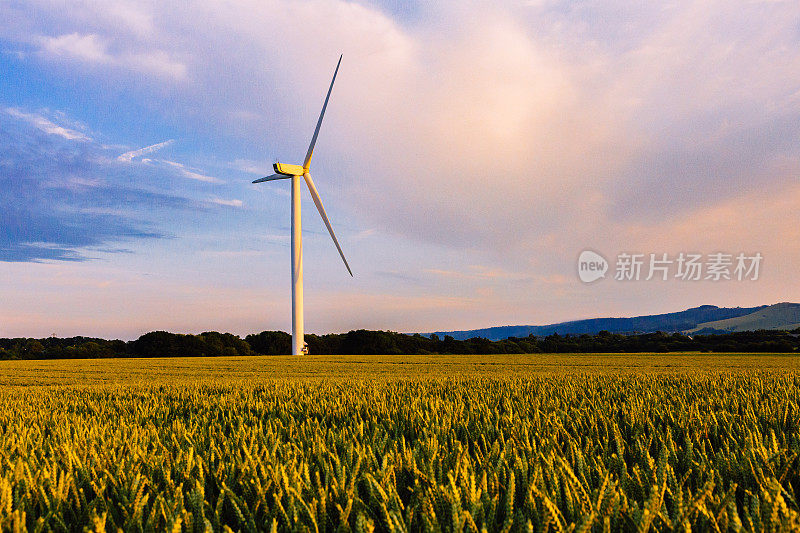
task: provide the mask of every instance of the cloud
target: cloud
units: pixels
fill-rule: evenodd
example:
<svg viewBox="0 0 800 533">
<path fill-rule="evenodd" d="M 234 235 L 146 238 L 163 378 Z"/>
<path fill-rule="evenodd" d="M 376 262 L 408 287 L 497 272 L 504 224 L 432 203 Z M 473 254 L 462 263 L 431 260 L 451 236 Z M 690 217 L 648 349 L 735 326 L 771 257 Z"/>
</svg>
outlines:
<svg viewBox="0 0 800 533">
<path fill-rule="evenodd" d="M 114 62 L 114 58 L 107 52 L 107 45 L 95 34 L 83 35 L 76 33 L 55 37 L 41 37 L 42 50 L 52 55 L 70 57 L 93 63 L 100 63 L 109 64 Z"/>
<path fill-rule="evenodd" d="M 177 170 L 180 176 L 194 180 L 209 183 L 225 183 L 217 178 L 200 173 L 193 169 L 187 168 L 184 164 L 172 161 L 160 159 L 155 160 L 147 160 L 147 162 L 153 162 L 162 164 Z"/>
<path fill-rule="evenodd" d="M 617 223 L 642 224 L 667 232 L 676 221 L 763 186 L 778 191 L 798 174 L 800 126 L 796 100 L 800 55 L 796 30 L 800 12 L 796 6 L 756 13 L 723 3 L 680 2 L 667 10 L 636 7 L 630 17 L 612 16 L 618 2 L 593 3 L 597 20 L 632 21 L 637 29 L 621 38 L 612 32 L 596 35 L 579 9 L 543 11 L 531 25 L 551 28 L 540 33 L 503 14 L 503 9 L 486 9 L 477 25 L 456 18 L 440 42 L 422 35 L 424 54 L 390 64 L 393 76 L 369 75 L 348 79 L 346 69 L 330 111 L 341 110 L 336 135 L 322 138 L 319 154 L 334 147 L 348 166 L 342 175 L 370 174 L 346 187 L 352 205 L 383 205 L 381 209 L 354 210 L 365 223 L 401 235 L 442 245 L 491 251 L 500 256 L 539 253 L 546 257 L 561 248 L 580 251 L 581 235 L 612 232 Z M 556 28 L 567 28 L 576 34 L 554 33 Z M 772 21 L 753 26 L 753 19 Z M 369 97 L 381 95 L 373 107 Z"/>
<path fill-rule="evenodd" d="M 60 126 L 54 123 L 40 114 L 26 113 L 16 108 L 6 108 L 4 111 L 9 115 L 15 118 L 26 121 L 45 133 L 57 135 L 69 140 L 86 141 L 91 140 L 88 136 L 81 132 Z"/>
<path fill-rule="evenodd" d="M 614 0 L 576 5 L 565 0 L 519 3 L 442 2 L 413 8 L 421 16 L 398 20 L 385 4 L 314 0 L 303 2 L 238 0 L 223 4 L 211 1 L 190 12 L 170 5 L 88 2 L 86 11 L 38 23 L 27 17 L 35 35 L 51 35 L 38 44 L 54 62 L 74 59 L 116 69 L 126 54 L 168 59 L 183 65 L 187 83 L 178 94 L 169 94 L 170 113 L 186 127 L 206 135 L 222 134 L 241 141 L 237 169 L 257 173 L 249 155 L 263 149 L 286 160 L 303 153 L 338 51 L 345 55 L 314 163 L 335 167 L 337 192 L 328 202 L 382 232 L 445 246 L 470 246 L 503 254 L 512 249 L 508 236 L 527 245 L 616 222 L 656 224 L 735 196 L 748 187 L 780 186 L 794 170 L 785 164 L 798 154 L 797 73 L 800 69 L 796 30 L 800 9 L 792 2 L 733 5 L 725 2 L 680 1 L 667 5 L 640 5 Z M 301 20 L 314 38 L 286 47 L 294 20 Z M 184 167 L 182 177 L 218 184 L 217 178 Z M 134 81 L 143 66 L 133 61 L 126 73 Z M 151 94 L 160 98 L 163 87 L 154 83 Z M 363 209 L 392 198 L 383 209 Z"/>
<path fill-rule="evenodd" d="M 166 141 L 121 154 L 117 158 L 118 161 L 130 162 L 134 158 L 153 153 L 174 143 L 174 138 Z"/>
<path fill-rule="evenodd" d="M 233 199 L 229 200 L 218 198 L 213 198 L 208 201 L 214 204 L 223 206 L 234 207 L 242 207 L 243 203 L 242 200 L 237 199 Z"/>
<path fill-rule="evenodd" d="M 164 238 L 169 231 L 160 228 L 160 217 L 194 208 L 198 205 L 189 198 L 159 186 L 163 179 L 147 165 L 122 166 L 113 158 L 108 157 L 107 150 L 87 137 L 55 130 L 37 115 L 16 110 L 0 116 L 0 143 L 3 147 L 3 155 L 0 159 L 0 190 L 4 191 L 0 205 L 0 261 L 21 262 L 56 260 L 69 261 L 84 261 L 96 253 L 109 253 L 119 249 L 118 243 L 131 240 Z M 4 116 L 26 119 L 22 121 L 3 120 Z"/>
<path fill-rule="evenodd" d="M 152 50 L 145 52 L 112 52 L 106 39 L 96 34 L 69 33 L 57 36 L 39 36 L 36 40 L 39 44 L 41 54 L 52 59 L 62 59 L 75 60 L 91 65 L 110 66 L 128 69 L 132 71 L 141 71 L 176 80 L 183 80 L 188 73 L 185 65 L 173 59 L 165 52 L 161 50 Z"/>
<path fill-rule="evenodd" d="M 800 12 L 792 3 L 736 7 L 724 2 L 678 2 L 670 6 L 639 6 L 613 1 L 577 6 L 561 1 L 548 1 L 516 11 L 512 3 L 481 6 L 481 20 L 474 20 L 475 3 L 446 2 L 424 8 L 424 16 L 402 24 L 377 7 L 327 0 L 260 4 L 244 0 L 226 4 L 206 3 L 191 19 L 216 21 L 212 32 L 206 25 L 181 25 L 178 20 L 186 15 L 169 8 L 150 9 L 157 45 L 185 59 L 195 84 L 175 102 L 184 115 L 203 115 L 209 127 L 243 139 L 263 138 L 272 155 L 287 158 L 304 150 L 339 49 L 345 56 L 314 162 L 335 168 L 337 182 L 318 179 L 322 188 L 338 188 L 326 197 L 333 210 L 346 210 L 362 224 L 384 233 L 442 246 L 475 248 L 499 255 L 537 251 L 557 241 L 579 249 L 582 236 L 613 227 L 619 222 L 667 227 L 673 217 L 683 217 L 754 188 L 781 186 L 791 176 L 798 151 L 797 78 L 800 62 L 795 31 Z M 302 18 L 316 38 L 288 49 L 283 23 Z M 304 83 L 289 90 L 283 82 L 295 75 L 302 64 Z M 201 54 L 189 54 L 190 43 L 207 43 Z M 592 23 L 607 20 L 614 30 Z"/>
<path fill-rule="evenodd" d="M 181 175 L 187 178 L 199 181 L 210 183 L 223 183 L 223 181 L 211 176 L 209 176 L 189 170 L 184 168 L 185 169 L 181 169 Z"/>
</svg>

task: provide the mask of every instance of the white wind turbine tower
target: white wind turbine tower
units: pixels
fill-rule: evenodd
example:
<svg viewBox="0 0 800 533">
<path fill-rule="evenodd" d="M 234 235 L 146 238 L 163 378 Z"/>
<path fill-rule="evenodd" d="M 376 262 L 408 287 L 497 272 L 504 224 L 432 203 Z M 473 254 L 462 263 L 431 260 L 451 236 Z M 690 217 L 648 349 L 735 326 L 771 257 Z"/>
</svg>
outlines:
<svg viewBox="0 0 800 533">
<path fill-rule="evenodd" d="M 300 177 L 304 179 L 314 202 L 350 275 L 353 275 L 333 230 L 313 181 L 309 175 L 310 163 L 316 142 L 342 57 L 340 56 L 314 132 L 303 165 L 296 165 L 276 163 L 273 166 L 275 174 L 252 181 L 256 183 L 291 178 L 292 182 L 291 191 L 291 238 L 292 260 L 292 355 L 298 355 L 307 353 L 304 338 L 303 285 L 303 269 L 301 223 L 301 196 Z"/>
</svg>

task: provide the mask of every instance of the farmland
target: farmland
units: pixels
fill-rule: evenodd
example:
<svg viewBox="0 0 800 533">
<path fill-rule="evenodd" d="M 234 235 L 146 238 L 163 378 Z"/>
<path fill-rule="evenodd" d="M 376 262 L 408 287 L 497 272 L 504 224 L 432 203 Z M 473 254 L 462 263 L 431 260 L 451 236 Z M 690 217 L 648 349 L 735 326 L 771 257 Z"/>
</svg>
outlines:
<svg viewBox="0 0 800 533">
<path fill-rule="evenodd" d="M 773 355 L 610 355 L 244 357 L 0 362 L 0 525 L 3 530 L 246 531 L 687 531 L 791 531 L 800 529 L 800 425 L 800 363 L 796 357 Z"/>
</svg>

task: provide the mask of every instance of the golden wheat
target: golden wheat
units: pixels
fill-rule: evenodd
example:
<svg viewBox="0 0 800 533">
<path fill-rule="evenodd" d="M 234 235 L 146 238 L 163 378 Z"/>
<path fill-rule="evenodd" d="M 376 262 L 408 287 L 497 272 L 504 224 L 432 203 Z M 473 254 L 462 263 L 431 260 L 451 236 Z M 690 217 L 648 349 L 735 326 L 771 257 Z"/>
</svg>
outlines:
<svg viewBox="0 0 800 533">
<path fill-rule="evenodd" d="M 796 498 L 800 485 L 800 377 L 797 373 L 744 370 L 720 374 L 549 375 L 406 379 L 262 380 L 255 384 L 240 383 L 0 388 L 0 524 L 4 531 L 492 531 L 800 531 L 800 509 Z"/>
</svg>

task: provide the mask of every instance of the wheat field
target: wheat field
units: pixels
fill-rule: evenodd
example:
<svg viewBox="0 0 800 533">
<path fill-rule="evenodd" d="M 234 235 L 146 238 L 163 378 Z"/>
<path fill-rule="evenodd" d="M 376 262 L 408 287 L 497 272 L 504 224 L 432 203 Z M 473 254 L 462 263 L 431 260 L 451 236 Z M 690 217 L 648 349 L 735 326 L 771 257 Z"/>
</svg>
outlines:
<svg viewBox="0 0 800 533">
<path fill-rule="evenodd" d="M 0 362 L 0 526 L 7 531 L 800 531 L 800 424 L 800 364 L 791 356 L 634 355 L 456 356 L 168 359 Z"/>
</svg>

